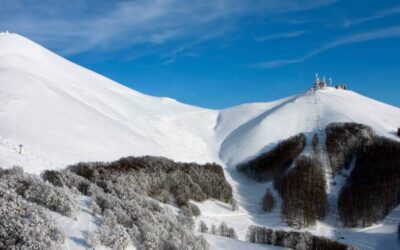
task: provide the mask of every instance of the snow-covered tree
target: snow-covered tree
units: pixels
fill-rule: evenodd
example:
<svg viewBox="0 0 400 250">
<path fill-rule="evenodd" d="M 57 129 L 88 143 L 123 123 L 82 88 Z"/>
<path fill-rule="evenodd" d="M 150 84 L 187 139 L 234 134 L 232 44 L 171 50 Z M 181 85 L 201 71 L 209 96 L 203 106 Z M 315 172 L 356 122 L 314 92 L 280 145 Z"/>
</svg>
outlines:
<svg viewBox="0 0 400 250">
<path fill-rule="evenodd" d="M 199 226 L 199 231 L 202 233 L 208 233 L 208 228 L 205 222 L 201 220 Z"/>
<path fill-rule="evenodd" d="M 61 231 L 53 220 L 46 209 L 35 204 L 27 201 L 17 194 L 9 190 L 3 182 L 0 182 L 0 249 L 60 249 L 65 239 L 63 232 Z"/>
<path fill-rule="evenodd" d="M 109 247 L 112 249 L 120 250 L 124 250 L 128 245 L 131 241 L 129 235 L 124 227 L 117 223 L 117 219 L 111 210 L 106 210 L 103 217 L 103 222 L 99 230 L 93 234 L 89 236 L 89 241 L 93 248 L 94 247 L 100 243 L 105 246 Z"/>
</svg>

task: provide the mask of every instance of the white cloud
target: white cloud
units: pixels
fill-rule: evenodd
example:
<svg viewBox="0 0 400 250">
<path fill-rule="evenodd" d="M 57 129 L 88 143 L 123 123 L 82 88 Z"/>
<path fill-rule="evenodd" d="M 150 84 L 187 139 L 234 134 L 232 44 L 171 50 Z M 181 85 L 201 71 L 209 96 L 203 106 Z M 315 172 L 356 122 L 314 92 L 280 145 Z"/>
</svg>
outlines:
<svg viewBox="0 0 400 250">
<path fill-rule="evenodd" d="M 392 26 L 376 30 L 360 33 L 354 34 L 335 40 L 315 49 L 310 51 L 302 56 L 296 58 L 286 59 L 273 60 L 259 63 L 253 67 L 266 69 L 267 68 L 273 68 L 291 64 L 301 63 L 319 54 L 337 47 L 349 44 L 364 42 L 372 40 L 376 40 L 381 39 L 399 37 L 400 35 L 400 26 Z"/>
<path fill-rule="evenodd" d="M 375 20 L 382 19 L 391 16 L 395 15 L 400 14 L 400 6 L 396 6 L 391 8 L 379 11 L 373 15 L 366 17 L 356 19 L 352 20 L 346 20 L 344 24 L 344 27 L 353 27 L 368 22 Z"/>
<path fill-rule="evenodd" d="M 115 50 L 137 45 L 160 46 L 169 42 L 196 44 L 217 37 L 233 30 L 241 18 L 251 15 L 270 13 L 284 13 L 315 8 L 335 2 L 337 0 L 290 0 L 286 1 L 274 0 L 222 0 L 208 1 L 196 0 L 192 1 L 176 0 L 101 1 L 89 0 L 63 0 L 55 1 L 47 0 L 37 1 L 15 0 L 2 0 L 0 11 L 0 24 L 4 25 L 3 29 L 7 29 L 29 37 L 64 54 L 75 54 L 90 50 Z M 178 47 L 183 45 L 178 43 Z"/>
<path fill-rule="evenodd" d="M 260 42 L 261 42 L 278 39 L 287 38 L 293 38 L 298 37 L 304 34 L 306 32 L 302 30 L 296 30 L 298 31 L 294 31 L 282 33 L 273 34 L 269 35 L 261 36 L 255 38 L 255 41 Z"/>
</svg>

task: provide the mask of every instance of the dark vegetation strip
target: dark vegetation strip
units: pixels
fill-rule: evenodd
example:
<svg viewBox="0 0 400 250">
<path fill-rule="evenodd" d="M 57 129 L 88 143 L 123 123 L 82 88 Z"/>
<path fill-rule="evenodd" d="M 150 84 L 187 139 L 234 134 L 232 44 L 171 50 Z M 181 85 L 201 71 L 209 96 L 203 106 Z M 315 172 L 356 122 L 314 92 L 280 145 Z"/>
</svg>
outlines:
<svg viewBox="0 0 400 250">
<path fill-rule="evenodd" d="M 261 182 L 268 181 L 279 175 L 285 171 L 301 153 L 306 145 L 306 137 L 304 134 L 300 134 L 289 138 L 281 142 L 268 152 L 264 153 L 249 161 L 238 165 L 237 168 L 239 171 L 245 174 L 250 178 L 256 181 Z"/>
<path fill-rule="evenodd" d="M 339 250 L 356 249 L 351 246 L 322 237 L 315 236 L 307 232 L 283 231 L 270 229 L 262 227 L 256 226 L 249 226 L 247 233 L 247 240 L 252 243 L 256 243 L 261 244 L 278 246 L 298 250 L 305 250 L 303 249 L 318 250 L 322 249 L 325 250 Z"/>
</svg>

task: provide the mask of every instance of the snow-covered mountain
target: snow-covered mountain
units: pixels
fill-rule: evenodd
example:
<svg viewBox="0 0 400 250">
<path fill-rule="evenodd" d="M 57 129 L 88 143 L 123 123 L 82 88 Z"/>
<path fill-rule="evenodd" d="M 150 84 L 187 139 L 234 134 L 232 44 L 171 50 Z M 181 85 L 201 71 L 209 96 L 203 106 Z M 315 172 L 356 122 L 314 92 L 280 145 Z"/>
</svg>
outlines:
<svg viewBox="0 0 400 250">
<path fill-rule="evenodd" d="M 280 141 L 302 132 L 311 139 L 317 130 L 333 122 L 356 122 L 371 126 L 377 134 L 397 140 L 395 132 L 400 125 L 400 109 L 363 96 L 351 91 L 338 90 L 330 88 L 312 94 L 305 92 L 273 102 L 245 104 L 222 110 L 211 110 L 180 103 L 172 99 L 148 96 L 124 86 L 62 58 L 39 45 L 17 34 L 0 34 L 0 167 L 22 166 L 25 171 L 38 174 L 45 169 L 61 169 L 70 164 L 82 161 L 109 161 L 131 155 L 137 156 L 144 155 L 164 156 L 177 161 L 196 162 L 217 162 L 225 168 L 227 178 L 234 190 L 234 194 L 240 205 L 239 212 L 230 212 L 221 204 L 208 201 L 199 205 L 206 221 L 229 221 L 237 230 L 241 240 L 248 225 L 254 224 L 284 227 L 277 212 L 256 218 L 252 217 L 258 213 L 258 203 L 268 184 L 256 184 L 239 176 L 234 167 L 239 163 L 269 150 Z M 332 229 L 319 223 L 313 232 L 329 236 Z M 22 145 L 22 154 L 18 154 L 18 145 Z M 368 238 L 355 233 L 362 241 Z"/>
<path fill-rule="evenodd" d="M 300 94 L 269 103 L 246 104 L 222 110 L 210 110 L 180 103 L 172 99 L 155 97 L 142 94 L 68 61 L 33 42 L 17 34 L 1 34 L 0 39 L 0 129 L 0 137 L 3 150 L 21 144 L 28 155 L 23 155 L 18 158 L 43 156 L 48 162 L 35 164 L 26 170 L 37 173 L 46 168 L 58 168 L 77 161 L 112 160 L 129 155 L 159 155 L 182 161 L 210 162 L 214 161 L 231 165 L 266 150 L 280 140 L 301 132 L 313 132 L 317 127 L 316 109 L 313 97 L 307 94 Z M 394 138 L 394 132 L 400 124 L 400 109 L 362 96 L 351 91 L 328 90 L 317 92 L 322 126 L 335 121 L 353 121 L 370 125 L 380 134 Z M 7 162 L 3 156 L 1 164 L 11 165 L 19 162 Z"/>
</svg>

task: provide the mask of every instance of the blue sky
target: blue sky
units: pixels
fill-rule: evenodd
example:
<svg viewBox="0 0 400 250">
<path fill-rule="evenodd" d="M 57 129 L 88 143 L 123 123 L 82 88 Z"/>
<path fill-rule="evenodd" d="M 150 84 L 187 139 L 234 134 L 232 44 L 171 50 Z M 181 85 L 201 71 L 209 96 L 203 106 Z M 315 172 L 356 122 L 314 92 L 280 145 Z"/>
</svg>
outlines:
<svg viewBox="0 0 400 250">
<path fill-rule="evenodd" d="M 0 29 L 20 33 L 71 60 L 146 94 L 171 97 L 183 102 L 210 108 L 222 108 L 247 102 L 269 101 L 297 93 L 310 87 L 315 72 L 334 78 L 333 82 L 346 82 L 350 88 L 362 94 L 400 107 L 400 2 L 396 0 L 375 1 L 361 0 L 220 0 L 207 1 L 161 0 L 114 1 L 96 0 L 0 0 Z"/>
</svg>

